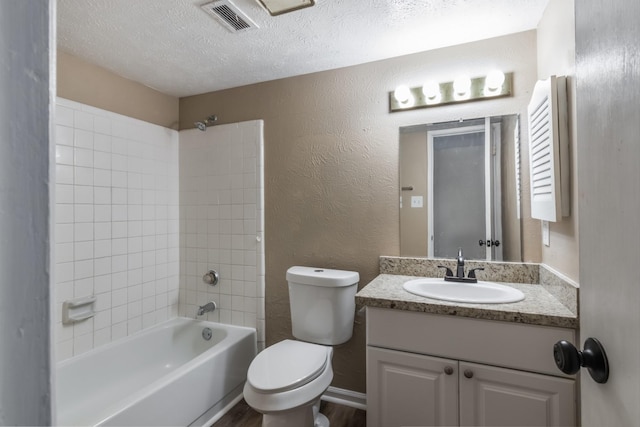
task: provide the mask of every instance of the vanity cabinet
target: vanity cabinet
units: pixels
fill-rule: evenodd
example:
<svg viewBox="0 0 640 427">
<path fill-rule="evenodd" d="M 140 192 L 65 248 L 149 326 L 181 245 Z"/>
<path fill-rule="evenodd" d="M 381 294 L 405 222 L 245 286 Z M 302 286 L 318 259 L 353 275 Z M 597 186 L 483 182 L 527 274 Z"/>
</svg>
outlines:
<svg viewBox="0 0 640 427">
<path fill-rule="evenodd" d="M 420 426 L 569 426 L 576 424 L 576 392 L 575 379 L 558 371 L 553 361 L 552 346 L 559 339 L 575 339 L 575 332 L 569 329 L 420 313 L 367 307 L 367 427 Z"/>
</svg>

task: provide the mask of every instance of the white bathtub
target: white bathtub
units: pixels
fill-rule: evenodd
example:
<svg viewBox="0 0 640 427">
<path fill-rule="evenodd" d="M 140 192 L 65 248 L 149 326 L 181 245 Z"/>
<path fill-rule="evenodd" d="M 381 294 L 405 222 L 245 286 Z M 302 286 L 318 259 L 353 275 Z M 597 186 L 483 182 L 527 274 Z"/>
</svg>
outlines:
<svg viewBox="0 0 640 427">
<path fill-rule="evenodd" d="M 252 329 L 184 318 L 176 318 L 92 351 L 59 363 L 57 367 L 56 389 L 57 407 L 57 425 L 114 426 L 172 426 L 203 425 L 213 420 L 218 412 L 241 395 L 248 367 L 256 353 L 256 331 Z M 209 341 L 202 337 L 203 328 L 210 328 L 213 333 Z"/>
</svg>

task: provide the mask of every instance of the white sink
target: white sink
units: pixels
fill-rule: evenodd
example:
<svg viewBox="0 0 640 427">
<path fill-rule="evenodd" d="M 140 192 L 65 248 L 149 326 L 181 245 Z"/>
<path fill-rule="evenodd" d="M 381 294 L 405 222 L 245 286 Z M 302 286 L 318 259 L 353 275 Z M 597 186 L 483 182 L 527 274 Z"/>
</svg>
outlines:
<svg viewBox="0 0 640 427">
<path fill-rule="evenodd" d="M 509 303 L 520 301 L 524 299 L 524 295 L 521 291 L 511 287 L 490 282 L 480 281 L 476 283 L 465 283 L 446 281 L 442 278 L 421 278 L 408 281 L 404 283 L 403 288 L 410 293 L 421 296 L 436 299 L 455 302 L 480 304 Z"/>
</svg>

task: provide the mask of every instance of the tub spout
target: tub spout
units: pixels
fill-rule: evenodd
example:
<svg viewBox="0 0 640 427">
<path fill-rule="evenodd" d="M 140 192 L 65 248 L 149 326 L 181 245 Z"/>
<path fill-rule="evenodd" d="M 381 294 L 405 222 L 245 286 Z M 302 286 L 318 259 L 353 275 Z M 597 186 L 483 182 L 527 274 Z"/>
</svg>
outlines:
<svg viewBox="0 0 640 427">
<path fill-rule="evenodd" d="M 197 313 L 197 316 L 201 316 L 208 312 L 213 312 L 216 308 L 216 303 L 213 301 L 211 301 L 206 304 L 202 306 L 199 306 Z"/>
</svg>

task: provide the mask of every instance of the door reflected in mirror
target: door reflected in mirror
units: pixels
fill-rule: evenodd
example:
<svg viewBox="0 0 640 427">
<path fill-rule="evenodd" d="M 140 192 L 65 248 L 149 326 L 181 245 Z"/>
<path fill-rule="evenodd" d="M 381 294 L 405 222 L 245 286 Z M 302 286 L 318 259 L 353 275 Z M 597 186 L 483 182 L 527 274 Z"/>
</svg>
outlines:
<svg viewBox="0 0 640 427">
<path fill-rule="evenodd" d="M 461 247 L 465 258 L 502 261 L 522 261 L 522 256 L 519 205 L 519 128 L 517 115 L 502 116 L 400 128 L 400 236 L 401 256 L 411 256 L 437 258 L 455 258 Z"/>
</svg>

